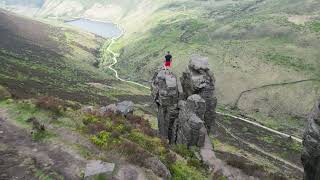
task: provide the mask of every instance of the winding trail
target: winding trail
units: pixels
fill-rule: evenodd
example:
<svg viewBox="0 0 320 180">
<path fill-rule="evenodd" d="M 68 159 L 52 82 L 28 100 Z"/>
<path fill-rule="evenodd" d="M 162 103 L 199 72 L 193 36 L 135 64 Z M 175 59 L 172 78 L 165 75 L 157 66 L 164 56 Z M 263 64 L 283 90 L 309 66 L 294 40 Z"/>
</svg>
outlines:
<svg viewBox="0 0 320 180">
<path fill-rule="evenodd" d="M 150 90 L 150 87 L 146 86 L 136 82 L 123 79 L 119 77 L 118 73 L 119 72 L 112 67 L 118 63 L 117 56 L 117 54 L 112 51 L 111 48 L 111 47 L 117 38 L 113 38 L 107 49 L 108 52 L 112 54 L 113 63 L 108 66 L 108 68 L 114 72 L 115 74 L 116 79 L 120 80 L 120 81 L 136 85 Z"/>
<path fill-rule="evenodd" d="M 262 125 L 258 123 L 248 119 L 232 115 L 232 114 L 225 113 L 223 112 L 217 112 L 219 111 L 215 112 L 220 115 L 231 117 L 236 119 L 253 125 L 257 127 L 262 128 L 271 132 L 282 136 L 287 138 L 291 138 L 296 141 L 300 143 L 302 143 L 302 139 L 299 138 L 273 129 Z M 121 37 L 123 35 L 121 35 L 118 37 L 112 38 L 111 42 L 107 48 L 107 51 L 111 53 L 112 55 L 113 63 L 109 65 L 108 64 L 108 68 L 114 72 L 115 74 L 116 79 L 120 80 L 120 81 L 124 82 L 138 86 L 142 87 L 146 89 L 150 90 L 151 88 L 142 84 L 136 82 L 123 79 L 121 77 L 120 78 L 117 70 L 112 67 L 118 63 L 117 56 L 117 54 L 111 50 L 111 46 L 114 44 L 115 40 Z M 294 83 L 298 83 L 300 82 L 296 82 Z M 304 80 L 307 81 L 309 80 Z"/>
</svg>

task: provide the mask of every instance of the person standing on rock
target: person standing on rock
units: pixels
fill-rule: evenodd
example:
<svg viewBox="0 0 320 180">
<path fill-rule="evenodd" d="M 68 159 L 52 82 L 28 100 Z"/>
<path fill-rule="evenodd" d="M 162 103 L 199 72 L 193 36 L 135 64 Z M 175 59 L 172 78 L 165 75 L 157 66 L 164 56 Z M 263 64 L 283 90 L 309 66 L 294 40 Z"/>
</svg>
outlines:
<svg viewBox="0 0 320 180">
<path fill-rule="evenodd" d="M 164 61 L 164 66 L 167 71 L 171 66 L 172 61 L 173 59 L 171 53 L 170 55 L 170 51 L 169 50 L 165 56 Z"/>
</svg>

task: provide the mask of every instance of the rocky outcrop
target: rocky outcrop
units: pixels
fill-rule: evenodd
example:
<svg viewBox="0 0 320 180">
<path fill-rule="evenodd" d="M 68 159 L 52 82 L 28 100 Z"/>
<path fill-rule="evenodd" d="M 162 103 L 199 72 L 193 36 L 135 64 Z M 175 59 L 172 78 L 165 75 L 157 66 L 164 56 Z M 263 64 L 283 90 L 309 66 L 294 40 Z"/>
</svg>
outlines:
<svg viewBox="0 0 320 180">
<path fill-rule="evenodd" d="M 174 122 L 178 117 L 179 113 L 178 109 L 179 93 L 176 76 L 172 73 L 162 68 L 154 74 L 152 81 L 151 89 L 152 95 L 154 101 L 157 105 L 158 109 L 158 126 L 160 135 L 170 140 L 172 139 L 173 127 Z"/>
<path fill-rule="evenodd" d="M 156 72 L 152 80 L 151 91 L 152 89 L 152 96 L 158 108 L 158 124 L 160 135 L 169 139 L 170 143 L 185 144 L 188 146 L 196 146 L 203 147 L 205 136 L 212 126 L 215 118 L 215 109 L 217 101 L 214 95 L 214 89 L 215 89 L 213 76 L 208 67 L 208 59 L 195 55 L 191 59 L 188 68 L 183 74 L 181 81 L 171 72 L 169 70 L 161 69 Z"/>
<path fill-rule="evenodd" d="M 85 180 L 92 180 L 97 178 L 97 176 L 101 176 L 106 177 L 112 175 L 113 172 L 115 168 L 115 165 L 116 164 L 103 162 L 99 160 L 92 160 L 88 162 L 85 170 L 84 177 Z"/>
<path fill-rule="evenodd" d="M 111 113 L 115 113 L 120 114 L 126 116 L 130 114 L 132 115 L 134 111 L 134 103 L 130 101 L 125 101 L 115 104 L 111 104 L 105 107 L 101 107 L 99 110 L 99 114 L 103 116 L 105 114 L 109 112 Z M 82 110 L 85 112 L 87 112 L 84 109 Z M 87 107 L 86 107 L 87 109 L 89 108 Z"/>
<path fill-rule="evenodd" d="M 206 109 L 205 102 L 199 95 L 192 95 L 186 100 L 188 101 L 182 101 L 182 99 L 179 103 L 179 117 L 174 123 L 174 131 L 172 142 L 176 143 L 177 144 L 185 144 L 188 146 L 195 146 L 202 147 L 204 143 L 204 138 L 207 133 L 207 132 L 206 128 L 202 119 L 203 119 L 205 110 Z"/>
<path fill-rule="evenodd" d="M 302 155 L 302 162 L 304 167 L 305 175 L 304 179 L 307 180 L 311 180 L 320 179 L 320 100 L 319 100 L 313 110 L 310 114 L 308 120 L 308 124 L 305 131 L 303 139 L 303 145 L 304 147 Z"/>
<path fill-rule="evenodd" d="M 133 114 L 134 108 L 134 103 L 130 101 L 125 101 L 121 102 L 116 105 L 117 111 L 119 113 L 125 116 L 130 115 L 128 114 Z"/>
<path fill-rule="evenodd" d="M 209 69 L 208 58 L 202 57 L 198 55 L 192 55 L 189 65 L 185 72 L 183 74 L 181 78 L 182 87 L 186 97 L 188 97 L 194 94 L 198 94 L 200 96 L 205 100 L 206 106 L 206 110 L 204 114 L 204 121 L 209 131 L 214 124 L 215 114 L 215 109 L 217 104 L 217 100 L 215 96 L 215 80 L 213 75 Z"/>
</svg>

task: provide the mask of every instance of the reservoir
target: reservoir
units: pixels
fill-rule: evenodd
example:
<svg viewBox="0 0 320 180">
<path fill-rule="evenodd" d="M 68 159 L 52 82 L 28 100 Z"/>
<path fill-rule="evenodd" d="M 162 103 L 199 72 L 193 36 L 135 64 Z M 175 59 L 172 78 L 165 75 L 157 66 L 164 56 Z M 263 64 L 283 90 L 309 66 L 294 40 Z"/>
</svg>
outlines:
<svg viewBox="0 0 320 180">
<path fill-rule="evenodd" d="M 90 32 L 97 35 L 101 36 L 105 38 L 111 38 L 120 36 L 122 32 L 121 31 L 116 24 L 109 22 L 103 22 L 85 19 L 76 19 L 78 20 L 74 20 L 66 22 L 66 23 L 70 25 L 81 29 L 85 31 Z"/>
</svg>

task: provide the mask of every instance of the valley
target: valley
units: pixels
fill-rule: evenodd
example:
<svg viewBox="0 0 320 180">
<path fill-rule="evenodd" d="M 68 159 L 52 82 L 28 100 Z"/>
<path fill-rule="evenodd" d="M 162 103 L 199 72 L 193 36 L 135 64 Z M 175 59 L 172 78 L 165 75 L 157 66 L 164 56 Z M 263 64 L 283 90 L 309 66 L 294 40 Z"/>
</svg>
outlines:
<svg viewBox="0 0 320 180">
<path fill-rule="evenodd" d="M 238 168 L 248 175 L 261 179 L 303 179 L 303 169 L 300 159 L 302 148 L 301 142 L 307 116 L 319 95 L 318 48 L 320 35 L 318 29 L 320 4 L 316 1 L 283 1 L 269 0 L 221 1 L 167 0 L 161 1 L 133 0 L 97 2 L 93 1 L 61 0 L 34 1 L 28 8 L 24 3 L 18 5 L 14 2 L 10 3 L 0 0 L 0 7 L 29 16 L 29 18 L 17 16 L 6 11 L 0 10 L 0 28 L 2 44 L 0 44 L 0 85 L 7 88 L 15 99 L 28 99 L 40 96 L 52 96 L 73 102 L 81 106 L 90 104 L 96 107 L 126 100 L 134 101 L 138 110 L 136 115 L 144 117 L 155 130 L 156 114 L 150 98 L 149 83 L 154 72 L 162 63 L 162 55 L 168 50 L 173 52 L 174 59 L 172 71 L 180 76 L 185 69 L 191 54 L 197 53 L 208 57 L 210 66 L 216 77 L 218 105 L 217 125 L 211 135 L 217 157 L 233 167 Z M 79 110 L 63 112 L 63 116 L 70 118 L 65 123 L 69 124 L 78 117 L 67 113 L 79 113 Z M 195 172 L 207 178 L 206 170 L 187 163 L 188 168 L 196 168 Z M 13 107 L 22 102 L 15 100 L 1 103 L 2 108 Z M 51 115 L 50 111 L 45 110 L 46 118 L 52 120 L 43 123 L 49 126 L 56 117 Z M 59 173 L 44 171 L 45 176 L 59 177 Z M 170 170 L 177 177 L 177 170 L 169 163 Z M 70 127 L 77 132 L 82 132 L 74 124 Z M 137 168 L 145 176 L 149 171 Z M 43 112 L 36 108 L 31 114 Z M 119 139 L 130 138 L 124 135 Z M 121 154 L 118 160 L 123 163 Z M 103 157 L 110 161 L 111 157 Z M 152 151 L 157 156 L 164 157 Z"/>
</svg>

